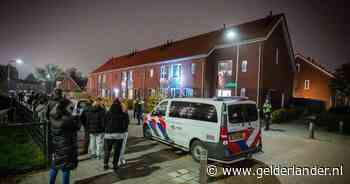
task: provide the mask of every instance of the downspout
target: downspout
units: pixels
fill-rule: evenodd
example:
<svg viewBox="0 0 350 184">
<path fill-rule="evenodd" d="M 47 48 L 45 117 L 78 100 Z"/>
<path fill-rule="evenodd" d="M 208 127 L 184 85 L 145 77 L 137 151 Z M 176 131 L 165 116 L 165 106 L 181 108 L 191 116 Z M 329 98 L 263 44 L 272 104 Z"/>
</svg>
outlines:
<svg viewBox="0 0 350 184">
<path fill-rule="evenodd" d="M 201 96 L 203 99 L 204 95 L 204 73 L 205 61 L 200 64 L 202 64 L 201 69 L 202 67 L 202 74 L 201 89 Z"/>
<path fill-rule="evenodd" d="M 262 54 L 261 49 L 261 43 L 259 43 L 259 50 L 258 65 L 258 72 L 257 87 L 257 104 L 258 108 L 260 104 L 260 78 L 261 62 L 261 52 Z"/>
<path fill-rule="evenodd" d="M 237 50 L 236 54 L 237 52 L 236 56 L 237 54 L 236 63 L 236 74 L 235 78 L 236 84 L 237 85 L 235 89 L 235 96 L 238 96 L 238 79 L 239 65 L 239 44 L 237 44 Z"/>
</svg>

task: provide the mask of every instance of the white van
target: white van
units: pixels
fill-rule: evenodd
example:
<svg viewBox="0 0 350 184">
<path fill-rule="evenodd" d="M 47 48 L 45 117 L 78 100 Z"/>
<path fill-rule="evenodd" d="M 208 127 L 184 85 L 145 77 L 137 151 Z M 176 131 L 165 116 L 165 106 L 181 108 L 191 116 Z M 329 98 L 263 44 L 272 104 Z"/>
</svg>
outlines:
<svg viewBox="0 0 350 184">
<path fill-rule="evenodd" d="M 156 107 L 153 112 L 147 115 L 144 120 L 143 129 L 144 137 L 156 140 L 190 152 L 195 161 L 199 161 L 201 151 L 205 148 L 208 152 L 208 160 L 228 164 L 251 157 L 253 153 L 261 151 L 262 147 L 260 124 L 256 103 L 244 97 L 230 97 L 228 98 L 216 98 L 212 99 L 194 98 L 180 98 L 166 99 L 160 102 Z"/>
</svg>

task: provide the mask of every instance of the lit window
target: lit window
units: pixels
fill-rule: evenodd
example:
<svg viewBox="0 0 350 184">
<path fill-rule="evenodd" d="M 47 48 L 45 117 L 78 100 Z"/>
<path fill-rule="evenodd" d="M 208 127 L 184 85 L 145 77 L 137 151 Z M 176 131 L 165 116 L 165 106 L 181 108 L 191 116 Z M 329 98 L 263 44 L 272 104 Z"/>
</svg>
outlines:
<svg viewBox="0 0 350 184">
<path fill-rule="evenodd" d="M 100 74 L 98 77 L 98 83 L 101 83 L 102 78 Z"/>
<path fill-rule="evenodd" d="M 193 96 L 193 89 L 191 88 L 184 88 L 184 96 Z"/>
<path fill-rule="evenodd" d="M 174 79 L 178 80 L 181 79 L 181 75 L 182 73 L 181 68 L 181 64 L 175 64 L 171 65 L 171 78 Z"/>
<path fill-rule="evenodd" d="M 227 89 L 218 89 L 217 94 L 218 97 L 230 97 L 231 95 L 231 90 Z"/>
<path fill-rule="evenodd" d="M 154 69 L 152 68 L 151 67 L 150 71 L 149 75 L 150 73 L 150 77 L 153 77 L 154 73 Z"/>
<path fill-rule="evenodd" d="M 241 88 L 240 92 L 240 96 L 245 97 L 246 95 L 246 89 L 245 88 Z"/>
<path fill-rule="evenodd" d="M 129 71 L 128 81 L 129 79 L 129 81 L 133 81 L 133 72 L 131 71 Z"/>
<path fill-rule="evenodd" d="M 242 72 L 247 72 L 247 60 L 243 60 L 242 62 L 241 69 Z"/>
<path fill-rule="evenodd" d="M 180 97 L 180 91 L 181 93 L 180 88 L 171 88 L 170 92 L 171 90 L 171 96 L 174 97 Z"/>
<path fill-rule="evenodd" d="M 280 63 L 279 62 L 279 52 L 278 48 L 276 48 L 275 59 L 276 64 Z"/>
<path fill-rule="evenodd" d="M 224 87 L 226 83 L 232 80 L 232 60 L 226 60 L 224 61 L 219 61 L 217 66 L 218 68 L 217 79 L 218 88 L 226 88 Z"/>
<path fill-rule="evenodd" d="M 310 81 L 309 80 L 305 80 L 304 85 L 304 89 L 308 90 L 309 88 L 310 90 Z"/>
<path fill-rule="evenodd" d="M 121 79 L 122 77 L 122 81 L 126 81 L 127 79 L 127 72 L 125 71 L 123 71 L 121 75 L 122 75 Z"/>
<path fill-rule="evenodd" d="M 195 74 L 196 64 L 194 63 L 192 63 L 191 68 L 191 73 L 194 74 Z"/>
<path fill-rule="evenodd" d="M 133 91 L 134 90 L 130 89 L 128 91 L 128 99 L 133 99 Z"/>
<path fill-rule="evenodd" d="M 298 62 L 296 65 L 297 72 L 300 72 L 300 64 Z"/>
<path fill-rule="evenodd" d="M 105 83 L 106 83 L 106 75 L 104 74 L 102 78 L 102 82 Z"/>
<path fill-rule="evenodd" d="M 169 67 L 164 65 L 162 67 L 161 65 L 160 72 L 160 79 L 164 80 L 168 79 L 168 75 Z"/>
</svg>

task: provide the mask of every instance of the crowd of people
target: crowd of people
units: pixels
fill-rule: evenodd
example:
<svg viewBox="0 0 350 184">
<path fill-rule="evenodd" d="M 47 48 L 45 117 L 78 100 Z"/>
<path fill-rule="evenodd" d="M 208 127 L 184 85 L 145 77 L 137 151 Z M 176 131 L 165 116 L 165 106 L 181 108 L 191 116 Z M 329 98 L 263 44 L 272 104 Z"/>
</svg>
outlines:
<svg viewBox="0 0 350 184">
<path fill-rule="evenodd" d="M 62 90 L 56 89 L 51 97 L 44 94 L 40 94 L 32 93 L 28 96 L 19 93 L 17 96 L 20 102 L 24 102 L 35 112 L 36 116 L 40 122 L 48 122 L 50 127 L 49 155 L 50 155 L 51 165 L 49 173 L 50 179 L 49 183 L 54 184 L 59 170 L 62 170 L 62 180 L 63 184 L 68 184 L 70 179 L 70 171 L 78 167 L 78 132 L 82 127 L 85 132 L 89 134 L 89 138 L 88 151 L 91 157 L 103 161 L 104 169 L 109 169 L 109 160 L 112 152 L 112 148 L 114 149 L 113 154 L 112 169 L 117 170 L 121 165 L 126 164 L 123 154 L 125 149 L 128 134 L 129 118 L 126 106 L 121 101 L 118 97 L 114 100 L 110 108 L 106 109 L 102 102 L 102 99 L 98 98 L 94 100 L 90 100 L 75 116 L 72 112 L 73 110 L 73 105 L 70 100 L 64 97 Z M 135 105 L 134 113 L 140 124 L 143 114 L 142 101 L 138 100 L 134 103 L 140 105 Z"/>
</svg>

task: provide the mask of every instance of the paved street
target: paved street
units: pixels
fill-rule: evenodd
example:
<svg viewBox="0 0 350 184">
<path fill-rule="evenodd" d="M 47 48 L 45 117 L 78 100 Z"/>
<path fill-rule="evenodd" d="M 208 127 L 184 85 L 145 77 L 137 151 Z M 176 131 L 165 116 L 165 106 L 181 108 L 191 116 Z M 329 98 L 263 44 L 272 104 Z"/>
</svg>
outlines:
<svg viewBox="0 0 350 184">
<path fill-rule="evenodd" d="M 148 184 L 155 183 L 198 183 L 199 164 L 195 163 L 189 155 L 177 150 L 153 141 L 144 140 L 141 136 L 141 127 L 133 124 L 130 127 L 130 136 L 126 153 L 128 164 L 120 169 L 115 174 L 112 170 L 102 171 L 102 161 L 90 160 L 81 161 L 78 168 L 72 173 L 72 180 L 78 183 L 100 184 L 105 183 L 144 183 Z M 307 131 L 304 124 L 274 124 L 271 131 L 263 132 L 264 152 L 255 156 L 255 160 L 249 161 L 245 161 L 231 165 L 231 167 L 242 167 L 255 169 L 259 167 L 265 167 L 274 164 L 280 164 L 283 166 L 297 165 L 295 166 L 312 166 L 316 164 L 327 167 L 338 166 L 343 163 L 345 175 L 350 161 L 346 157 L 350 152 L 350 146 L 349 136 L 343 136 L 325 132 L 316 132 L 316 140 L 307 139 Z M 284 183 L 288 184 L 301 183 L 348 183 L 349 179 L 349 175 L 339 176 L 266 176 L 259 180 L 256 176 L 237 176 L 225 177 L 220 175 L 216 177 L 209 177 L 209 183 Z M 34 183 L 39 184 L 48 182 L 47 171 L 23 177 L 21 183 Z"/>
</svg>

